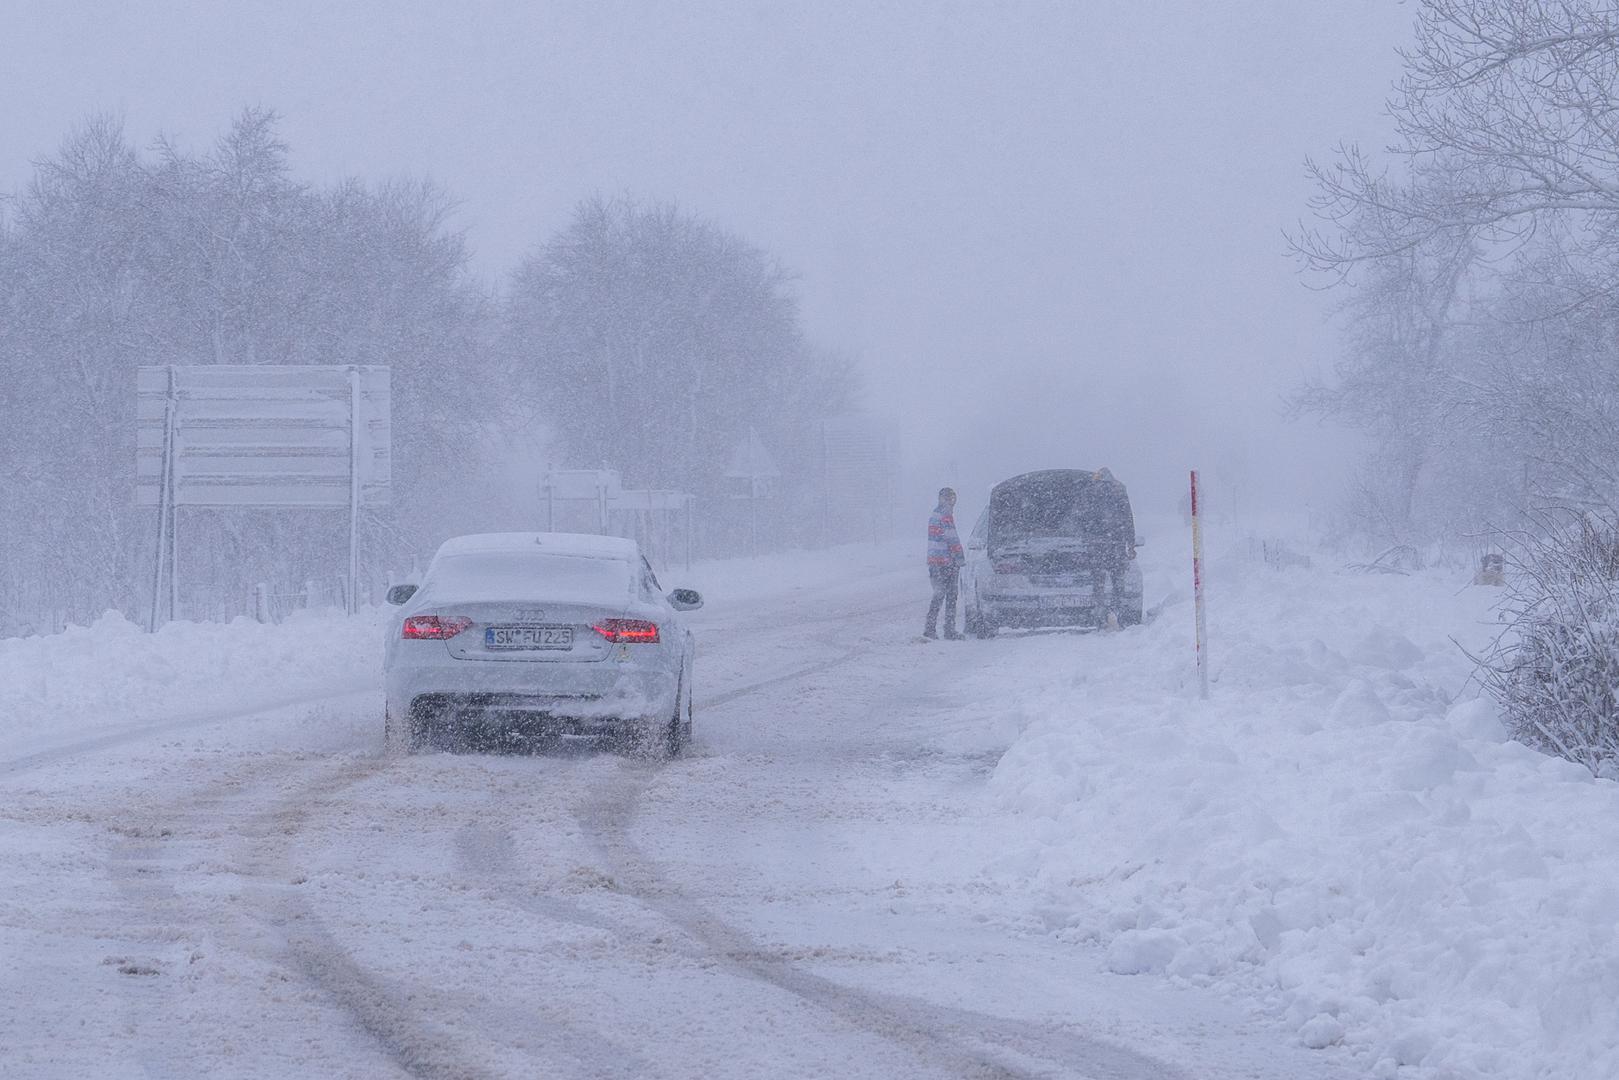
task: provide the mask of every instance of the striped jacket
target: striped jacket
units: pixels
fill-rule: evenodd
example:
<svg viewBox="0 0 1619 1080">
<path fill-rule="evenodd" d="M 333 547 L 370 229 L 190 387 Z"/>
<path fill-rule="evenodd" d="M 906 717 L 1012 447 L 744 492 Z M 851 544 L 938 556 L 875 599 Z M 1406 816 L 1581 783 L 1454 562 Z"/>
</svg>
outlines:
<svg viewBox="0 0 1619 1080">
<path fill-rule="evenodd" d="M 953 514 L 945 509 L 942 504 L 935 509 L 929 520 L 928 531 L 927 564 L 931 567 L 944 567 L 959 566 L 965 562 L 964 552 L 954 522 Z"/>
</svg>

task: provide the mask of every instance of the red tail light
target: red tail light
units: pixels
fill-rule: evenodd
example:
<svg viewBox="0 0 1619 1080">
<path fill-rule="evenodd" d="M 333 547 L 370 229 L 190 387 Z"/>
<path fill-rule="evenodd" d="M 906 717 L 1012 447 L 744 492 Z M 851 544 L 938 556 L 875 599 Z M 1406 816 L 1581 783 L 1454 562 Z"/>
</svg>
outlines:
<svg viewBox="0 0 1619 1080">
<path fill-rule="evenodd" d="M 656 624 L 649 621 L 617 618 L 610 618 L 593 625 L 592 629 L 603 636 L 608 641 L 614 643 L 658 643 L 660 639 L 659 630 Z"/>
<path fill-rule="evenodd" d="M 472 621 L 469 617 L 459 616 L 418 615 L 409 617 L 404 621 L 402 638 L 412 640 L 442 640 L 454 637 L 472 625 Z"/>
</svg>

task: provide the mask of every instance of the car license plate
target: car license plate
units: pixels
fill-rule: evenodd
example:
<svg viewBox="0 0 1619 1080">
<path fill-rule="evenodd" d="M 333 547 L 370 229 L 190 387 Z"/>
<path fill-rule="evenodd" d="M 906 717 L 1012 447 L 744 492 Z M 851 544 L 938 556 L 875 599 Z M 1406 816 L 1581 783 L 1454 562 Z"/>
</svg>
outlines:
<svg viewBox="0 0 1619 1080">
<path fill-rule="evenodd" d="M 491 649 L 571 649 L 573 644 L 573 626 L 492 626 L 485 629 L 485 647 Z"/>
</svg>

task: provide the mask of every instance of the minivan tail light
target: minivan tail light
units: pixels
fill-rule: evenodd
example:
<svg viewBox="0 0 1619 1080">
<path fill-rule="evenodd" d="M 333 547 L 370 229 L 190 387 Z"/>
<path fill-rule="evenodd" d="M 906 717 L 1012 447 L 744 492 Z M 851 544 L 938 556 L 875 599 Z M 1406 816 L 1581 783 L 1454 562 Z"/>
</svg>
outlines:
<svg viewBox="0 0 1619 1080">
<path fill-rule="evenodd" d="M 651 621 L 619 618 L 607 618 L 593 625 L 592 629 L 611 643 L 658 643 L 660 639 L 658 626 Z"/>
<path fill-rule="evenodd" d="M 452 638 L 472 625 L 472 619 L 462 616 L 417 615 L 409 617 L 403 623 L 402 638 L 410 640 L 442 640 Z"/>
</svg>

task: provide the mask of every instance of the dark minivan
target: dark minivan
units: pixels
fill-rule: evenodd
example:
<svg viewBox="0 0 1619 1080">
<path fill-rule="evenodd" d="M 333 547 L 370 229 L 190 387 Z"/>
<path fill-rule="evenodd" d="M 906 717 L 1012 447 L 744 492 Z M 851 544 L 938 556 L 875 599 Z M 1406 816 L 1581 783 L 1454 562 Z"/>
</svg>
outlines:
<svg viewBox="0 0 1619 1080">
<path fill-rule="evenodd" d="M 1143 621 L 1143 579 L 1134 558 L 1138 540 L 1126 487 L 1107 470 L 1063 470 L 1028 472 L 997 484 L 968 541 L 962 585 L 965 598 L 967 631 L 977 637 L 989 637 L 1002 627 L 1080 626 L 1104 627 L 1112 615 L 1120 627 Z"/>
</svg>

